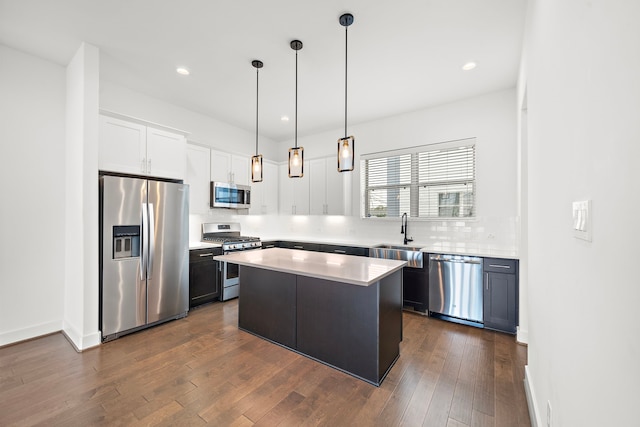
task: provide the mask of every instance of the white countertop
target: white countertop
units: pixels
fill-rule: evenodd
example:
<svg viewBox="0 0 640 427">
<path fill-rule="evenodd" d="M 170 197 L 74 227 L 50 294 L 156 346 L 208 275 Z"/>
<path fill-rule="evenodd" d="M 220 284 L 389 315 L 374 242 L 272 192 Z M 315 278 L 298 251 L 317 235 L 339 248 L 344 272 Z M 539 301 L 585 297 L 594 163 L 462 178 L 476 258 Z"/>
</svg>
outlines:
<svg viewBox="0 0 640 427">
<path fill-rule="evenodd" d="M 338 254 L 279 248 L 270 248 L 262 250 L 242 251 L 224 255 L 214 256 L 215 260 L 230 262 L 235 264 L 304 276 L 364 286 L 368 286 L 402 268 L 407 262 L 403 261 L 353 256 Z"/>
</svg>

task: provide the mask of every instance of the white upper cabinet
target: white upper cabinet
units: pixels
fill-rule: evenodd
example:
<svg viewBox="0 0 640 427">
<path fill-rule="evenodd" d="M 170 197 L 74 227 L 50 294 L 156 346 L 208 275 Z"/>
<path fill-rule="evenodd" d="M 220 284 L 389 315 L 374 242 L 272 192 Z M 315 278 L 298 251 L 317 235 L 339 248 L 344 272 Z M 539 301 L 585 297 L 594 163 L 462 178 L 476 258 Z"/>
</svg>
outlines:
<svg viewBox="0 0 640 427">
<path fill-rule="evenodd" d="M 342 174 L 338 172 L 335 157 L 326 157 L 328 158 L 315 159 L 310 161 L 309 170 L 310 214 L 315 215 L 344 215 L 344 210 L 343 195 L 344 191 L 343 186 L 343 178 Z"/>
<path fill-rule="evenodd" d="M 186 138 L 182 135 L 177 134 L 149 127 L 147 129 L 147 145 L 146 149 L 147 159 L 147 174 L 154 176 L 181 179 L 185 179 L 186 153 Z"/>
<path fill-rule="evenodd" d="M 119 172 L 134 174 L 146 174 L 146 126 L 114 118 L 100 115 L 99 142 L 99 170 Z"/>
<path fill-rule="evenodd" d="M 288 178 L 288 164 L 286 163 L 279 166 L 279 190 L 280 208 L 279 213 L 282 215 L 309 215 L 309 203 L 310 199 L 309 192 L 309 161 L 304 161 L 304 174 L 302 178 Z"/>
<path fill-rule="evenodd" d="M 250 158 L 211 149 L 211 181 L 218 182 L 225 182 L 243 185 L 250 185 Z"/>
<path fill-rule="evenodd" d="M 278 214 L 278 166 L 274 163 L 267 161 L 263 161 L 263 182 L 251 183 L 251 207 L 249 211 L 250 214 Z"/>
<path fill-rule="evenodd" d="M 99 170 L 176 179 L 184 179 L 186 162 L 186 140 L 184 134 L 170 132 L 138 123 L 104 115 L 100 115 L 99 148 Z"/>
<path fill-rule="evenodd" d="M 189 184 L 190 188 L 190 203 L 189 207 L 190 213 L 207 213 L 210 208 L 210 149 L 192 144 L 187 144 L 186 153 L 187 151 L 187 166 L 185 183 Z"/>
</svg>

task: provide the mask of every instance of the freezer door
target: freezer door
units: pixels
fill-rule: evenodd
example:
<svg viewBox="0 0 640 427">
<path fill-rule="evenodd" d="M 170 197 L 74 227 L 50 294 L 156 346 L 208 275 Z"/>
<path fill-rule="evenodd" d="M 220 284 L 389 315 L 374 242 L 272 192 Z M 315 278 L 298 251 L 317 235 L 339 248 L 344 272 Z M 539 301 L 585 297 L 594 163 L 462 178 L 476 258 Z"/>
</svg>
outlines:
<svg viewBox="0 0 640 427">
<path fill-rule="evenodd" d="M 148 323 L 164 320 L 183 315 L 188 311 L 189 299 L 188 279 L 189 265 L 188 232 L 188 211 L 189 189 L 188 185 L 155 181 L 149 181 L 148 193 L 150 238 L 149 250 L 147 293 L 148 297 L 147 316 Z"/>
<path fill-rule="evenodd" d="M 141 266 L 143 258 L 142 231 L 143 208 L 147 198 L 147 180 L 103 175 L 100 179 L 101 231 L 101 329 L 103 337 L 144 325 L 146 321 L 146 302 L 147 298 L 145 274 Z M 118 232 L 125 236 L 128 229 L 133 236 L 119 237 Z M 135 246 L 126 250 L 122 246 L 127 244 Z M 140 238 L 135 238 L 135 229 L 140 233 Z"/>
</svg>

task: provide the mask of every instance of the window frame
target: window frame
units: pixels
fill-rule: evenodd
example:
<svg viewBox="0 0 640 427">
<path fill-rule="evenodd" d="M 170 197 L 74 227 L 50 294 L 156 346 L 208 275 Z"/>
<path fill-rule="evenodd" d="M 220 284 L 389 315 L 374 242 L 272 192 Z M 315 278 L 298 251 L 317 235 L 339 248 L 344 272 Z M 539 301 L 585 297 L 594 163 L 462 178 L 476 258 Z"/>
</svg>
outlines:
<svg viewBox="0 0 640 427">
<path fill-rule="evenodd" d="M 384 151 L 360 155 L 361 180 L 360 184 L 360 217 L 364 219 L 389 220 L 397 220 L 405 210 L 401 208 L 397 215 L 389 216 L 389 205 L 385 207 L 385 216 L 376 216 L 370 214 L 370 193 L 375 190 L 402 189 L 409 188 L 409 207 L 406 211 L 410 218 L 415 220 L 432 221 L 473 221 L 477 219 L 477 171 L 476 150 L 477 146 L 476 137 L 410 147 L 402 149 Z M 420 189 L 428 187 L 446 187 L 452 185 L 468 185 L 472 186 L 471 196 L 470 216 L 419 216 L 420 210 Z M 466 178 L 462 179 L 458 178 L 441 181 L 420 181 L 420 153 L 455 150 L 465 147 L 470 148 L 472 175 L 470 179 Z M 410 161 L 410 173 L 411 179 L 410 183 L 386 184 L 370 187 L 369 182 L 370 176 L 368 162 L 372 160 L 394 158 L 408 154 L 411 156 Z M 456 206 L 460 212 L 469 204 L 465 200 L 464 190 L 452 191 L 459 194 L 459 202 Z M 439 201 L 435 210 L 439 213 L 441 207 Z M 436 190 L 435 194 L 438 200 L 440 192 Z M 405 199 L 404 205 L 408 204 Z"/>
</svg>

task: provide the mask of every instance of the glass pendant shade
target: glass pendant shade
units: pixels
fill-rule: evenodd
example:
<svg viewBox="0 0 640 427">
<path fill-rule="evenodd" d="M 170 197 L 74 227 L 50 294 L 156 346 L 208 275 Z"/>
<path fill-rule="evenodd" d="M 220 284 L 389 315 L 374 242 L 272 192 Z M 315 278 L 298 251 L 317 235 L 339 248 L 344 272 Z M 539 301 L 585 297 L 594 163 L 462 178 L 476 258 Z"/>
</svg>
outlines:
<svg viewBox="0 0 640 427">
<path fill-rule="evenodd" d="M 338 171 L 341 172 L 354 171 L 354 148 L 355 140 L 353 136 L 338 139 L 338 147 L 337 160 Z"/>
<path fill-rule="evenodd" d="M 263 182 L 263 164 L 262 159 L 263 161 L 262 155 L 256 155 L 251 157 L 251 178 L 252 182 Z"/>
<path fill-rule="evenodd" d="M 289 178 L 299 178 L 303 177 L 304 155 L 304 151 L 303 147 L 295 147 L 289 149 L 288 174 Z"/>
</svg>

